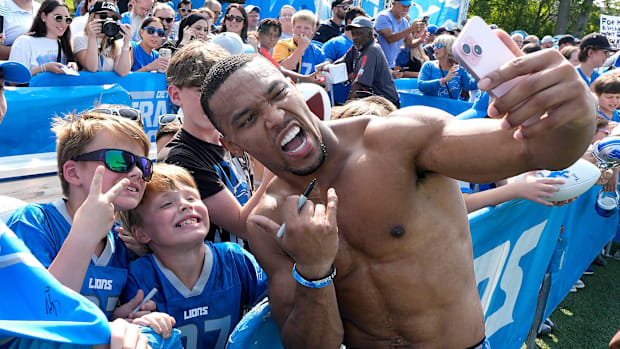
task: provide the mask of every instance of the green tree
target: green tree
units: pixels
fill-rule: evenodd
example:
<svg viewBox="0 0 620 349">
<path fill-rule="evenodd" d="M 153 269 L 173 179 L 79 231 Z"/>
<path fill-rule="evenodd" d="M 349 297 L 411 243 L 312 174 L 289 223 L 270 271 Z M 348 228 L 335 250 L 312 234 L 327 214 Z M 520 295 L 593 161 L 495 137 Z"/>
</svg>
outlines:
<svg viewBox="0 0 620 349">
<path fill-rule="evenodd" d="M 591 32 L 599 31 L 600 14 L 620 16 L 620 0 L 470 0 L 468 16 L 477 15 L 485 19 L 488 23 L 493 23 L 510 33 L 515 30 L 523 30 L 530 34 L 534 34 L 540 37 L 544 35 L 556 35 L 570 33 L 579 37 Z"/>
</svg>

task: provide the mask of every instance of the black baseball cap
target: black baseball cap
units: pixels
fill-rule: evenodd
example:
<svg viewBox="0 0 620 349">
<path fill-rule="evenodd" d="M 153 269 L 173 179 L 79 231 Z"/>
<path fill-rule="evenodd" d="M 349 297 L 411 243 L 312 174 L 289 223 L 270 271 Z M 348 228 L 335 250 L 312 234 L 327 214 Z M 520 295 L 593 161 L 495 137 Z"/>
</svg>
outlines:
<svg viewBox="0 0 620 349">
<path fill-rule="evenodd" d="M 592 47 L 605 50 L 612 51 L 617 51 L 617 49 L 612 48 L 609 43 L 609 42 L 605 36 L 599 33 L 592 33 L 587 35 L 581 40 L 580 47 L 582 50 L 588 47 Z"/>
<path fill-rule="evenodd" d="M 373 27 L 372 23 L 369 18 L 368 18 L 364 16 L 358 16 L 349 24 L 347 25 L 345 29 L 347 30 L 351 30 L 353 28 L 368 28 L 372 29 Z"/>
<path fill-rule="evenodd" d="M 333 8 L 340 5 L 345 4 L 350 4 L 353 2 L 350 0 L 334 0 L 333 2 L 332 0 L 331 8 Z"/>
<path fill-rule="evenodd" d="M 102 1 L 96 1 L 91 7 L 88 12 L 91 13 L 96 13 L 109 11 L 118 13 L 118 9 L 116 5 L 112 2 Z"/>
<path fill-rule="evenodd" d="M 575 38 L 571 35 L 568 34 L 561 37 L 558 41 L 558 46 L 561 45 L 566 44 L 575 45 Z"/>
</svg>

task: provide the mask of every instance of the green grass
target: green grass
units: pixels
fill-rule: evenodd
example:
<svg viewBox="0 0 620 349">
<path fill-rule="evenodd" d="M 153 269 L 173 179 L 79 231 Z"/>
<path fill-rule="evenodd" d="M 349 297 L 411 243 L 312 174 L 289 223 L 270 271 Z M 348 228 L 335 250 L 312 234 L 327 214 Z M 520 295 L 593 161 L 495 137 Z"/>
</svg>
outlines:
<svg viewBox="0 0 620 349">
<path fill-rule="evenodd" d="M 585 283 L 586 287 L 575 293 L 569 293 L 550 317 L 558 328 L 550 335 L 537 338 L 536 342 L 539 347 L 545 349 L 576 349 L 607 348 L 610 340 L 620 327 L 620 260 L 606 257 L 607 266 L 593 266 L 595 273 L 590 276 L 582 276 L 581 280 Z M 616 245 L 612 249 L 612 254 L 620 246 Z"/>
</svg>

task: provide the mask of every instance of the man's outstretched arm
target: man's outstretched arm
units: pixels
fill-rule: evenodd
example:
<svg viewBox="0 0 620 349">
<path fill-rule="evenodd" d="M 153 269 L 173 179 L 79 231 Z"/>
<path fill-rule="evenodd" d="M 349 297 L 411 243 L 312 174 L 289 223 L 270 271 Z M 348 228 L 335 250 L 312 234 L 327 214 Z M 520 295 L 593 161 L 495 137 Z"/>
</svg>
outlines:
<svg viewBox="0 0 620 349">
<path fill-rule="evenodd" d="M 305 280 L 319 280 L 329 275 L 338 249 L 338 236 L 336 220 L 337 197 L 334 189 L 329 190 L 327 207 L 307 201 L 300 212 L 296 212 L 298 196 L 290 196 L 284 199 L 283 206 L 278 207 L 286 225 L 286 230 L 282 238 L 275 236 L 281 225 L 266 216 L 277 206 L 273 197 L 266 197 L 265 202 L 273 209 L 257 208 L 258 214 L 250 217 L 248 225 L 253 250 L 259 262 L 268 275 L 269 285 L 269 300 L 274 318 L 280 328 L 282 342 L 286 348 L 338 348 L 343 341 L 343 327 L 340 315 L 333 281 L 322 288 L 312 288 L 304 286 L 297 282 L 292 274 L 293 265 L 296 264 L 296 270 Z"/>
<path fill-rule="evenodd" d="M 443 111 L 427 108 L 404 108 L 392 114 L 399 117 L 389 118 L 383 131 L 391 132 L 394 142 L 399 142 L 418 172 L 437 172 L 454 178 L 480 183 L 508 177 L 533 169 L 559 169 L 566 168 L 580 157 L 591 142 L 595 127 L 595 105 L 593 97 L 570 63 L 554 50 L 545 50 L 530 55 L 518 57 L 482 79 L 478 86 L 484 90 L 490 90 L 518 76 L 527 75 L 514 88 L 491 104 L 487 113 L 496 119 L 458 120 Z M 499 35 L 504 41 L 511 39 L 502 31 Z M 515 43 L 506 43 L 515 47 Z"/>
</svg>

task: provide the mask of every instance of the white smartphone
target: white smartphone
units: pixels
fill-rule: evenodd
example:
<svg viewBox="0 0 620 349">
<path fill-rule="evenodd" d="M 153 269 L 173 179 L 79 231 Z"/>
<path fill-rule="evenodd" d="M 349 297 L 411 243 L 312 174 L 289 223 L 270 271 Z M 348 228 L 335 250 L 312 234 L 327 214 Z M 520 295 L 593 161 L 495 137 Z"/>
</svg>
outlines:
<svg viewBox="0 0 620 349">
<path fill-rule="evenodd" d="M 491 72 L 499 68 L 507 62 L 516 57 L 514 53 L 509 49 L 489 27 L 482 18 L 476 16 L 469 19 L 452 47 L 452 54 L 470 74 L 479 80 Z M 504 83 L 489 92 L 493 97 L 501 97 L 506 93 L 521 79 L 526 76 L 521 76 Z"/>
</svg>

